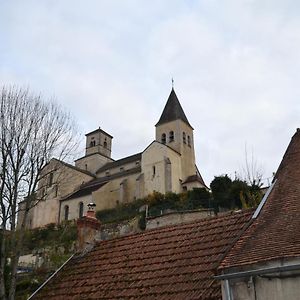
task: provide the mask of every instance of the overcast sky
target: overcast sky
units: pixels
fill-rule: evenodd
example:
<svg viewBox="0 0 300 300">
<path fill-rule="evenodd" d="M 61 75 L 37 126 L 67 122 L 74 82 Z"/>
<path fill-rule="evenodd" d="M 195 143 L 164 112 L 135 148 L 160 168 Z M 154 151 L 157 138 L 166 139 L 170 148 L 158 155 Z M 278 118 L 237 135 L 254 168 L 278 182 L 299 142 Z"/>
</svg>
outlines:
<svg viewBox="0 0 300 300">
<path fill-rule="evenodd" d="M 291 137 L 300 125 L 300 1 L 276 0 L 222 0 L 184 1 L 168 0 L 105 1 L 99 0 L 29 1 L 0 0 L 0 83 L 27 86 L 36 93 L 40 92 L 46 97 L 54 96 L 76 117 L 84 141 L 84 133 L 100 127 L 114 136 L 112 156 L 116 159 L 142 151 L 155 138 L 155 127 L 171 90 L 171 77 L 175 79 L 175 90 L 189 121 L 195 129 L 194 134 L 197 164 L 207 184 L 217 175 L 228 173 L 231 177 L 240 172 L 245 161 L 245 146 L 250 156 L 252 152 L 259 167 L 263 168 L 265 178 L 270 177 L 277 168 Z M 84 144 L 80 153 L 84 152 Z"/>
</svg>

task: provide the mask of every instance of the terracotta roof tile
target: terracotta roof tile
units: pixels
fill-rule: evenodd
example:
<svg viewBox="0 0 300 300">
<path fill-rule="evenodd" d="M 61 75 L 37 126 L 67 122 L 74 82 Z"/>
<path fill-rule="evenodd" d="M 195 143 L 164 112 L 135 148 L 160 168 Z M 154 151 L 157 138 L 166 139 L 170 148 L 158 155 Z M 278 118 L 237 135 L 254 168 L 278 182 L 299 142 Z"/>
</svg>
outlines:
<svg viewBox="0 0 300 300">
<path fill-rule="evenodd" d="M 300 130 L 298 129 L 291 141 L 284 156 L 275 176 L 277 180 L 265 204 L 257 217 L 237 242 L 222 263 L 219 269 L 242 266 L 274 260 L 285 258 L 295 258 L 300 257 Z"/>
<path fill-rule="evenodd" d="M 221 299 L 221 290 L 220 283 L 214 279 L 217 266 L 252 215 L 253 210 L 243 212 L 233 213 L 223 216 L 199 220 L 191 223 L 151 230 L 138 234 L 110 240 L 98 242 L 91 251 L 83 256 L 78 255 L 70 260 L 58 274 L 52 279 L 35 295 L 33 299 L 129 299 L 164 299 L 168 300 L 185 299 L 197 299 L 214 300 Z"/>
</svg>

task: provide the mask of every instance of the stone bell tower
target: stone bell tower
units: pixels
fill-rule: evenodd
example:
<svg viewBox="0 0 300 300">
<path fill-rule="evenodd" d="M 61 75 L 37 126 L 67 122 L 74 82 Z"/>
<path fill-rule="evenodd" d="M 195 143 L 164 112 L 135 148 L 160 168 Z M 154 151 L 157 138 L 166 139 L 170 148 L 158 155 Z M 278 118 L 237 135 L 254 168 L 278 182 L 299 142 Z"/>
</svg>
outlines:
<svg viewBox="0 0 300 300">
<path fill-rule="evenodd" d="M 193 128 L 190 124 L 183 110 L 175 92 L 173 88 L 172 89 L 168 99 L 161 116 L 156 126 L 156 141 L 166 145 L 171 148 L 177 152 L 181 155 L 181 176 L 183 181 L 188 177 L 196 174 L 194 143 Z"/>
<path fill-rule="evenodd" d="M 95 130 L 86 134 L 86 147 L 85 156 L 80 158 L 75 161 L 75 166 L 95 174 L 98 169 L 105 164 L 112 161 L 111 156 L 112 141 L 113 137 L 111 135 L 99 128 Z"/>
</svg>

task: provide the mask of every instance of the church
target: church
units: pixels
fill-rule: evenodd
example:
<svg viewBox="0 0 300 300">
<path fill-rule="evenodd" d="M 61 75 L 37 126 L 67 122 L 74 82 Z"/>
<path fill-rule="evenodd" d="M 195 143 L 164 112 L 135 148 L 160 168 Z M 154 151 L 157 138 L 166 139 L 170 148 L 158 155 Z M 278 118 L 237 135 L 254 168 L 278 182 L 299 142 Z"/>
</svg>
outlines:
<svg viewBox="0 0 300 300">
<path fill-rule="evenodd" d="M 86 146 L 85 155 L 77 159 L 73 165 L 57 159 L 52 159 L 44 169 L 38 192 L 41 196 L 41 200 L 32 209 L 27 222 L 27 228 L 33 228 L 44 226 L 50 223 L 58 224 L 63 221 L 77 219 L 85 215 L 88 203 L 94 202 L 99 210 L 114 208 L 120 204 L 128 203 L 144 197 L 156 191 L 164 194 L 168 192 L 180 193 L 189 190 L 206 186 L 196 165 L 194 143 L 193 128 L 188 120 L 173 88 L 156 126 L 156 139 L 141 152 L 118 160 L 112 159 L 111 154 L 113 136 L 100 128 L 86 134 Z"/>
</svg>

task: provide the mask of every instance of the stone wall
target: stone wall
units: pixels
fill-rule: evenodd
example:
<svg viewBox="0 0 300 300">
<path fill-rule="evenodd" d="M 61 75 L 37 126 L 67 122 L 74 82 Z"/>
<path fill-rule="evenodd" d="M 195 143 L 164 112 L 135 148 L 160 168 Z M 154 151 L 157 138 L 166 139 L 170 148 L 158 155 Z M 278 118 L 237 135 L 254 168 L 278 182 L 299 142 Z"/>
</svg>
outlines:
<svg viewBox="0 0 300 300">
<path fill-rule="evenodd" d="M 160 216 L 152 217 L 148 217 L 146 221 L 146 229 L 152 229 L 164 226 L 168 226 L 178 224 L 189 222 L 196 220 L 202 219 L 208 217 L 214 216 L 214 211 L 209 209 L 203 209 L 201 210 L 186 211 L 180 212 L 172 212 L 164 214 Z"/>
</svg>

